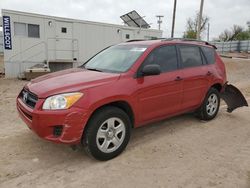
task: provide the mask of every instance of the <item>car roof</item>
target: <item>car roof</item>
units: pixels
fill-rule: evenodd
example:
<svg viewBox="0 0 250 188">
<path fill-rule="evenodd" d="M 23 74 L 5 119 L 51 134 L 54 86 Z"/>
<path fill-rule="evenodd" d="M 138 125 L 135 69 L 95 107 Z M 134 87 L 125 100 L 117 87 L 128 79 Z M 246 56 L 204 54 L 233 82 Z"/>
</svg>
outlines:
<svg viewBox="0 0 250 188">
<path fill-rule="evenodd" d="M 127 44 L 142 45 L 150 46 L 153 45 L 170 44 L 190 44 L 203 46 L 210 47 L 217 49 L 216 46 L 215 46 L 211 44 L 206 41 L 197 40 L 193 39 L 171 38 L 162 38 L 164 39 L 159 39 L 145 40 L 141 39 L 135 40 L 130 40 L 125 43 L 121 43 L 123 44 Z"/>
</svg>

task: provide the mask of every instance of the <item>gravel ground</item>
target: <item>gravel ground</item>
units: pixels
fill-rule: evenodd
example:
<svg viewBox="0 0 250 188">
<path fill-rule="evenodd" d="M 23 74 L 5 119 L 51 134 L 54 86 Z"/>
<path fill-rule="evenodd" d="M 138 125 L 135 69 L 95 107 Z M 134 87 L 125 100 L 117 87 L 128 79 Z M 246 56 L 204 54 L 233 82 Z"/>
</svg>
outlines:
<svg viewBox="0 0 250 188">
<path fill-rule="evenodd" d="M 18 80 L 13 80 L 0 78 L 0 187 L 56 187 L 127 187 L 186 187 L 194 188 L 203 187 L 219 187 L 223 188 L 250 187 L 250 108 L 241 108 L 230 114 L 226 112 L 226 107 L 222 106 L 216 119 L 209 122 L 199 121 L 190 114 L 186 114 L 153 124 L 133 131 L 131 140 L 125 152 L 111 161 L 101 162 L 91 159 L 80 149 L 74 151 L 68 146 L 55 144 L 39 138 L 27 128 L 18 116 L 15 107 L 15 97 L 26 82 Z M 250 98 L 250 61 L 225 59 L 228 75 L 228 80 L 240 88 L 246 96 Z"/>
</svg>

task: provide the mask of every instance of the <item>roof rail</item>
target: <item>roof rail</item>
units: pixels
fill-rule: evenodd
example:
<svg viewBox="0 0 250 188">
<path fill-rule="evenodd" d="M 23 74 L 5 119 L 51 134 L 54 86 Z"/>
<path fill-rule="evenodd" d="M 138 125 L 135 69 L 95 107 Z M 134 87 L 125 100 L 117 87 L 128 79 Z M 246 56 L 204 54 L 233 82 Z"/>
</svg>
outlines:
<svg viewBox="0 0 250 188">
<path fill-rule="evenodd" d="M 154 37 L 156 38 L 144 39 L 134 39 L 126 41 L 127 42 L 132 42 L 143 41 L 156 40 L 163 40 L 167 38 L 158 38 Z"/>
<path fill-rule="evenodd" d="M 135 42 L 142 41 L 155 40 L 170 41 L 175 41 L 173 40 L 182 41 L 199 42 L 204 44 L 207 45 L 211 46 L 215 49 L 216 49 L 218 48 L 214 45 L 209 43 L 209 42 L 201 40 L 194 39 L 184 38 L 154 38 L 150 39 L 134 39 L 126 41 L 127 42 Z"/>
<path fill-rule="evenodd" d="M 184 41 L 188 41 L 193 42 L 191 41 L 196 42 L 205 43 L 203 44 L 211 46 L 216 49 L 218 48 L 214 45 L 209 43 L 209 42 L 201 40 L 196 39 L 182 38 L 165 38 L 167 39 L 163 39 L 163 41 L 170 41 L 175 40 Z"/>
<path fill-rule="evenodd" d="M 127 42 L 134 42 L 141 41 L 145 41 L 145 39 L 134 39 L 126 41 Z"/>
</svg>

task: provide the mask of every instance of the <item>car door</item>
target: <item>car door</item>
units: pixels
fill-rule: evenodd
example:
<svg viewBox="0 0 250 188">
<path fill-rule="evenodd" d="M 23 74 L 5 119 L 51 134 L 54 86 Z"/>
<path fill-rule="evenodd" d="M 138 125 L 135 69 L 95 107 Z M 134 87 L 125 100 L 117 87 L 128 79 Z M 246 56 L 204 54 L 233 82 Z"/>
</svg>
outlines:
<svg viewBox="0 0 250 188">
<path fill-rule="evenodd" d="M 182 110 L 189 109 L 196 107 L 200 105 L 206 93 L 209 86 L 210 80 L 206 63 L 203 56 L 202 57 L 201 51 L 199 46 L 191 45 L 178 45 L 179 53 L 180 55 L 181 65 L 183 72 L 183 89 L 182 106 Z"/>
<path fill-rule="evenodd" d="M 151 64 L 156 64 L 160 65 L 161 71 L 161 75 L 145 76 L 141 77 L 137 79 L 138 94 L 137 94 L 139 114 L 139 118 L 141 122 L 151 121 L 152 119 L 163 117 L 178 112 L 181 106 L 182 86 L 181 75 L 182 77 L 182 71 L 178 69 L 178 60 L 176 46 L 172 45 L 162 46 L 157 48 L 150 53 L 141 66 L 138 71 L 140 71 L 145 66 Z"/>
</svg>

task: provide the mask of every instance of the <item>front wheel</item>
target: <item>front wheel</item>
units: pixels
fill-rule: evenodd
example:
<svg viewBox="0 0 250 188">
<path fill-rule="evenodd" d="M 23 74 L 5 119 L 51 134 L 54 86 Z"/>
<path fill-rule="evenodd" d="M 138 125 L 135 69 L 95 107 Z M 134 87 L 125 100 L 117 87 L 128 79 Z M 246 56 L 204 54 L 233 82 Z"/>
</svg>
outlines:
<svg viewBox="0 0 250 188">
<path fill-rule="evenodd" d="M 119 108 L 109 106 L 111 107 L 105 107 L 97 111 L 90 120 L 88 124 L 86 132 L 83 139 L 84 146 L 86 151 L 97 160 L 108 160 L 113 158 L 119 155 L 126 147 L 130 138 L 130 134 L 131 124 L 130 120 L 128 116 L 124 111 Z"/>
<path fill-rule="evenodd" d="M 216 117 L 217 114 L 219 109 L 220 103 L 220 96 L 218 90 L 217 90 L 214 88 L 210 88 L 201 106 L 197 111 L 197 115 L 199 119 L 204 120 L 210 120 Z"/>
</svg>

